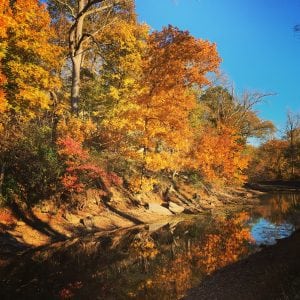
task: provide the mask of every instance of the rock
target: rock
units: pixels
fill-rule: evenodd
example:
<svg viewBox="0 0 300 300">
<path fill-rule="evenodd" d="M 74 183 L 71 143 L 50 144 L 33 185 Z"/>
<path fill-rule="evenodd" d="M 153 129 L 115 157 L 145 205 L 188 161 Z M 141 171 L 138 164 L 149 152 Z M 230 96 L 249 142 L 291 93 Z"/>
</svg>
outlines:
<svg viewBox="0 0 300 300">
<path fill-rule="evenodd" d="M 99 193 L 99 191 L 94 189 L 89 189 L 86 191 L 86 195 L 87 201 L 92 203 L 98 205 L 101 203 L 101 199 Z"/>
<path fill-rule="evenodd" d="M 194 193 L 192 199 L 198 201 L 201 199 L 200 195 L 199 195 L 196 193 Z"/>
<path fill-rule="evenodd" d="M 183 212 L 185 208 L 176 204 L 176 203 L 170 201 L 169 204 L 169 210 L 175 214 L 179 214 Z"/>
<path fill-rule="evenodd" d="M 27 224 L 23 221 L 17 221 L 16 225 L 19 226 L 24 226 Z"/>
<path fill-rule="evenodd" d="M 171 211 L 168 209 L 158 204 L 154 203 L 149 203 L 148 206 L 148 211 L 154 213 L 161 215 L 173 215 Z"/>
<path fill-rule="evenodd" d="M 88 216 L 82 219 L 80 219 L 80 223 L 84 225 L 87 229 L 92 229 L 94 226 L 94 218 L 92 216 Z"/>
<path fill-rule="evenodd" d="M 169 203 L 168 202 L 164 202 L 160 205 L 168 209 L 169 207 Z"/>
<path fill-rule="evenodd" d="M 185 208 L 183 212 L 183 213 L 188 214 L 196 214 L 200 212 L 201 210 L 202 212 L 202 210 L 194 208 Z"/>
<path fill-rule="evenodd" d="M 71 213 L 67 212 L 63 214 L 62 217 L 66 220 L 72 224 L 77 224 L 81 221 L 80 217 L 77 216 Z"/>
</svg>

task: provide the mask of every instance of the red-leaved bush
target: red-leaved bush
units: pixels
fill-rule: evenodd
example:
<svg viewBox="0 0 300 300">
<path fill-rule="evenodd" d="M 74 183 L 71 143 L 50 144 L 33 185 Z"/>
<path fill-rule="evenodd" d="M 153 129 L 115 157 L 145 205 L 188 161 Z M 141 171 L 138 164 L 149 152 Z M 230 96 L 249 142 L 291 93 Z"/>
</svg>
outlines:
<svg viewBox="0 0 300 300">
<path fill-rule="evenodd" d="M 70 192 L 81 193 L 88 187 L 96 186 L 102 189 L 104 195 L 108 192 L 112 183 L 118 185 L 122 184 L 122 179 L 114 173 L 105 171 L 94 163 L 92 161 L 88 151 L 83 148 L 80 142 L 75 141 L 72 137 L 68 136 L 67 137 L 59 139 L 57 143 L 59 148 L 59 153 L 64 160 L 66 165 L 65 173 L 61 178 L 62 183 L 66 190 Z"/>
</svg>

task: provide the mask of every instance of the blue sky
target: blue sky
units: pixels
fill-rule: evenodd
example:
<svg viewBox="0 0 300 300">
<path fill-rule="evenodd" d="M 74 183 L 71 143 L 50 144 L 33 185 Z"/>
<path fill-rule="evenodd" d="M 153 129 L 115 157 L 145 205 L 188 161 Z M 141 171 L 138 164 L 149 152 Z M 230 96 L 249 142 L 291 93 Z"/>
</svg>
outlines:
<svg viewBox="0 0 300 300">
<path fill-rule="evenodd" d="M 262 118 L 272 120 L 279 129 L 284 129 L 286 110 L 300 112 L 300 33 L 298 37 L 293 31 L 293 26 L 300 23 L 300 0 L 136 0 L 137 11 L 140 21 L 145 22 L 158 31 L 163 26 L 170 24 L 189 31 L 196 37 L 206 39 L 216 43 L 220 54 L 223 60 L 221 68 L 233 83 L 236 90 L 241 92 L 245 90 L 249 91 L 274 92 L 276 96 L 268 97 L 265 103 L 259 104 L 256 108 Z"/>
</svg>

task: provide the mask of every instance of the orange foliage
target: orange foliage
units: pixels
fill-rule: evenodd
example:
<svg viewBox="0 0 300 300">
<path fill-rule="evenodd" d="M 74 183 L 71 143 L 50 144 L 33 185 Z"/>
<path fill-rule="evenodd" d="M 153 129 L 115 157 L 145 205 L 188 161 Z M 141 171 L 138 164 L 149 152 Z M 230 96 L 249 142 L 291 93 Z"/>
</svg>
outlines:
<svg viewBox="0 0 300 300">
<path fill-rule="evenodd" d="M 195 160 L 195 165 L 199 167 L 202 174 L 209 180 L 222 182 L 222 181 L 234 183 L 240 183 L 245 181 L 246 177 L 242 172 L 248 166 L 249 157 L 243 153 L 244 146 L 238 143 L 239 136 L 237 136 L 235 130 L 223 126 L 217 131 L 211 128 L 206 128 L 196 143 L 195 149 L 193 151 L 193 156 Z"/>
<path fill-rule="evenodd" d="M 192 248 L 192 257 L 196 260 L 199 267 L 203 267 L 206 273 L 209 274 L 218 269 L 236 261 L 248 253 L 248 249 L 247 244 L 252 240 L 250 230 L 247 228 L 243 228 L 244 223 L 249 219 L 249 215 L 246 213 L 240 213 L 235 218 L 228 220 L 219 220 L 217 223 L 218 232 L 210 234 L 206 237 L 205 243 Z"/>
<path fill-rule="evenodd" d="M 7 36 L 7 30 L 10 24 L 11 20 L 11 13 L 9 7 L 9 2 L 6 0 L 0 0 L 0 113 L 3 113 L 7 108 L 8 103 L 7 102 L 5 95 L 4 86 L 7 82 L 6 76 L 4 75 L 2 70 L 1 61 L 5 56 L 6 49 L 7 45 L 5 40 Z"/>
<path fill-rule="evenodd" d="M 202 87 L 210 83 L 206 76 L 208 72 L 217 72 L 220 61 L 215 45 L 209 42 L 194 38 L 186 31 L 181 31 L 176 28 L 170 26 L 161 31 L 152 33 L 149 38 L 148 44 L 149 44 L 147 55 L 144 62 L 144 81 L 145 91 L 137 101 L 141 108 L 140 113 L 140 120 L 143 125 L 143 135 L 141 139 L 141 144 L 143 148 L 147 150 L 146 167 L 154 171 L 165 169 L 178 170 L 184 165 L 184 158 L 188 152 L 191 146 L 190 142 L 192 134 L 189 122 L 189 115 L 196 105 L 196 99 L 195 94 L 190 90 L 194 86 Z"/>
<path fill-rule="evenodd" d="M 0 223 L 8 225 L 12 225 L 16 223 L 16 219 L 12 212 L 8 209 L 1 209 L 0 212 Z"/>
<path fill-rule="evenodd" d="M 137 156 L 142 166 L 142 175 L 140 186 L 144 185 L 143 173 L 147 171 L 156 172 L 163 170 L 172 171 L 179 171 L 186 165 L 188 160 L 187 156 L 191 148 L 192 134 L 189 119 L 189 115 L 196 105 L 196 96 L 192 90 L 194 86 L 202 87 L 210 83 L 206 76 L 208 72 L 217 72 L 220 61 L 215 45 L 209 42 L 194 38 L 187 32 L 170 26 L 161 31 L 152 33 L 149 37 L 147 51 L 144 57 L 142 78 L 141 80 L 142 92 L 135 100 L 137 112 L 129 123 L 135 126 L 135 147 L 128 147 L 129 152 L 136 152 L 129 157 Z"/>
<path fill-rule="evenodd" d="M 286 155 L 289 145 L 287 141 L 283 140 L 272 139 L 268 141 L 263 144 L 257 149 L 253 150 L 252 160 L 249 169 L 248 173 L 250 178 L 256 180 L 272 180 L 281 179 L 287 177 L 288 169 L 288 161 Z"/>
<path fill-rule="evenodd" d="M 96 128 L 96 126 L 92 121 L 91 119 L 83 120 L 79 118 L 72 116 L 67 120 L 63 119 L 59 122 L 57 130 L 60 137 L 70 136 L 71 137 L 75 140 L 80 143 L 82 143 L 87 139 L 92 136 L 93 132 L 95 132 Z"/>
</svg>

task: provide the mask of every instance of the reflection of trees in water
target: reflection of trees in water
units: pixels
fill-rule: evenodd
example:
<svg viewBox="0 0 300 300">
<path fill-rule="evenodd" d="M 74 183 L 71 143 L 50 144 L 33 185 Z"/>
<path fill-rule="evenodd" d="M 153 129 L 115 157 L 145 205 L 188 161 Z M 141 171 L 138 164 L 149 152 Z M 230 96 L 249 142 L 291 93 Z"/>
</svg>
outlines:
<svg viewBox="0 0 300 300">
<path fill-rule="evenodd" d="M 260 216 L 267 220 L 271 221 L 272 223 L 279 224 L 285 222 L 289 217 L 293 218 L 294 213 L 299 213 L 300 207 L 300 194 L 292 193 L 275 193 L 262 198 L 263 204 L 262 206 L 257 206 L 254 211 Z"/>
<path fill-rule="evenodd" d="M 206 274 L 235 261 L 245 254 L 250 236 L 248 229 L 242 228 L 248 216 L 244 214 L 227 219 L 223 218 L 212 219 L 210 216 L 181 222 L 174 226 L 166 225 L 157 230 L 152 231 L 142 226 L 132 229 L 116 231 L 111 235 L 103 234 L 102 236 L 94 235 L 59 244 L 57 248 L 44 249 L 40 253 L 33 256 L 29 256 L 27 262 L 23 259 L 23 265 L 16 265 L 11 273 L 6 273 L 6 277 L 10 279 L 10 287 L 6 285 L 7 291 L 11 291 L 14 286 L 24 286 L 22 292 L 15 299 L 28 297 L 36 292 L 39 298 L 54 298 L 58 295 L 63 296 L 73 295 L 79 299 L 97 299 L 100 295 L 101 299 L 172 299 L 181 298 L 190 287 L 198 283 Z M 26 278 L 18 278 L 15 274 L 26 274 Z M 40 278 L 39 282 L 35 283 L 34 278 Z"/>
<path fill-rule="evenodd" d="M 209 274 L 218 269 L 236 261 L 247 254 L 249 251 L 249 243 L 251 240 L 251 236 L 249 228 L 244 227 L 245 223 L 249 218 L 248 213 L 240 213 L 233 218 L 225 220 L 216 220 L 216 225 L 217 229 L 215 233 L 208 234 L 204 243 L 193 247 L 193 255 L 198 266 L 204 269 L 205 273 Z"/>
<path fill-rule="evenodd" d="M 158 261 L 148 279 L 140 283 L 135 298 L 152 299 L 159 297 L 159 299 L 169 299 L 173 294 L 172 298 L 181 298 L 189 288 L 199 281 L 204 276 L 219 268 L 236 261 L 248 253 L 251 237 L 249 229 L 244 227 L 245 223 L 250 217 L 245 213 L 241 213 L 233 218 L 227 219 L 220 219 L 214 220 L 213 226 L 206 232 L 202 232 L 202 235 L 196 238 L 190 237 L 188 233 L 180 239 L 175 239 L 171 246 L 169 253 L 160 253 L 161 256 Z"/>
</svg>

